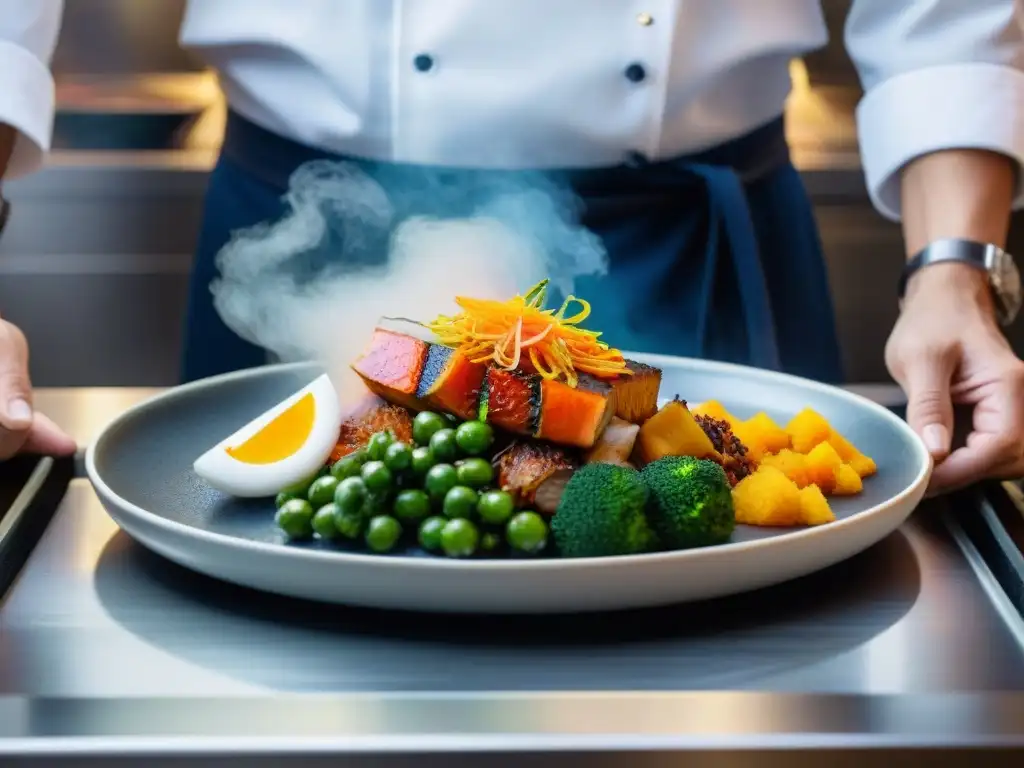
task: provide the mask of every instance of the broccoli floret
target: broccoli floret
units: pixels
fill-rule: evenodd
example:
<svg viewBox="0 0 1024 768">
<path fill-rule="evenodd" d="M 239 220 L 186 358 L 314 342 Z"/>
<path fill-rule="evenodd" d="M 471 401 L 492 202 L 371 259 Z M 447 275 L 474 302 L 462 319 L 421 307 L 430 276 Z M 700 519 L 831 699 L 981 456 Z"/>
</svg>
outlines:
<svg viewBox="0 0 1024 768">
<path fill-rule="evenodd" d="M 664 546 L 670 549 L 680 549 L 706 546 L 724 543 L 730 538 L 735 527 L 735 515 L 730 484 L 723 468 L 711 460 L 672 456 L 662 458 L 644 467 L 640 475 L 649 492 L 648 519 Z"/>
<path fill-rule="evenodd" d="M 551 530 L 555 542 L 564 557 L 595 557 L 636 554 L 652 550 L 657 540 L 647 521 L 645 514 L 648 498 L 648 492 L 637 471 L 629 468 L 608 464 L 594 463 L 585 465 L 576 472 L 566 485 L 556 513 L 551 522 Z"/>
</svg>

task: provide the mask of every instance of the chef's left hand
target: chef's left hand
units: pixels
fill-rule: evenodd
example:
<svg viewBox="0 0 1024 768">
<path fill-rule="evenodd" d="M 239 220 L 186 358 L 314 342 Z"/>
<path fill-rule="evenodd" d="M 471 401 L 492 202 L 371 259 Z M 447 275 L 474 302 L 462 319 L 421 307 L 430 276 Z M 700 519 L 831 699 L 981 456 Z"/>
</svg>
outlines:
<svg viewBox="0 0 1024 768">
<path fill-rule="evenodd" d="M 1011 349 L 995 318 L 986 276 L 966 265 L 934 265 L 916 273 L 909 282 L 902 311 L 887 344 L 885 353 L 887 368 L 908 396 L 907 421 L 922 438 L 937 462 L 928 492 L 937 493 L 952 490 L 986 478 L 1024 478 L 1024 364 Z M 972 428 L 964 446 L 951 450 L 954 404 L 972 408 Z"/>
</svg>

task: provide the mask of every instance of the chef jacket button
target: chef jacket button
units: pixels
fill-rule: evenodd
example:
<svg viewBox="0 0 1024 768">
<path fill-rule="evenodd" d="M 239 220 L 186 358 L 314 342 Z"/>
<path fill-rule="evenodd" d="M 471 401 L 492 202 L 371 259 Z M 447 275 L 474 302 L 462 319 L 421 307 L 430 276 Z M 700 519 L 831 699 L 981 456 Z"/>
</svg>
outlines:
<svg viewBox="0 0 1024 768">
<path fill-rule="evenodd" d="M 652 16 L 648 13 L 639 13 L 636 18 L 637 23 L 643 26 L 649 26 L 653 24 L 654 20 Z"/>
<path fill-rule="evenodd" d="M 646 155 L 638 151 L 633 150 L 626 153 L 624 162 L 627 167 L 637 169 L 645 167 L 649 164 L 649 160 Z"/>
<path fill-rule="evenodd" d="M 626 68 L 624 72 L 626 78 L 633 83 L 638 83 L 644 80 L 646 76 L 646 72 L 643 66 L 638 63 L 633 63 Z"/>
<path fill-rule="evenodd" d="M 421 72 L 426 72 L 433 68 L 434 62 L 433 58 L 427 54 L 419 54 L 413 58 L 413 64 L 416 69 Z"/>
</svg>

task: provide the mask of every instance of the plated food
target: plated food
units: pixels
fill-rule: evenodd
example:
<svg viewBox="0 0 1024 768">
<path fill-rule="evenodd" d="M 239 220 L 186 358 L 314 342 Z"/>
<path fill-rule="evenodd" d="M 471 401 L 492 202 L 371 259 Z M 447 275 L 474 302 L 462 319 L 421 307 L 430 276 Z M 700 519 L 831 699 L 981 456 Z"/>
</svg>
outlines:
<svg viewBox="0 0 1024 768">
<path fill-rule="evenodd" d="M 587 302 L 570 296 L 558 309 L 545 306 L 547 283 L 505 301 L 457 297 L 460 313 L 426 322 L 383 319 L 353 366 L 369 395 L 355 411 L 343 413 L 329 376 L 320 377 L 201 455 L 193 470 L 210 485 L 232 496 L 276 496 L 277 525 L 290 541 L 317 539 L 348 550 L 385 553 L 415 549 L 451 558 L 516 556 L 590 558 L 708 547 L 729 542 L 737 525 L 768 527 L 825 525 L 835 520 L 829 497 L 856 495 L 877 469 L 875 462 L 809 407 L 781 425 L 762 411 L 742 420 L 714 399 L 691 407 L 683 393 L 662 392 L 662 370 L 630 359 L 583 325 L 591 311 Z"/>
</svg>

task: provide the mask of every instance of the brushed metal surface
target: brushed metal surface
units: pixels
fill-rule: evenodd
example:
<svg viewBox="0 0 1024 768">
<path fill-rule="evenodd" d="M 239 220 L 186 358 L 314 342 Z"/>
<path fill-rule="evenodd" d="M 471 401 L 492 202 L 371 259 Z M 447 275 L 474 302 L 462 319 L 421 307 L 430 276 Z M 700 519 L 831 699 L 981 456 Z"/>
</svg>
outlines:
<svg viewBox="0 0 1024 768">
<path fill-rule="evenodd" d="M 445 619 L 333 607 L 259 595 L 185 571 L 131 543 L 105 514 L 85 480 L 76 480 L 7 599 L 0 606 L 0 763 L 96 764 L 118 754 L 119 764 L 241 764 L 257 757 L 310 765 L 343 753 L 350 765 L 472 765 L 486 751 L 489 765 L 542 764 L 555 753 L 561 765 L 670 765 L 684 751 L 693 764 L 817 765 L 869 749 L 873 760 L 918 758 L 924 766 L 967 754 L 952 748 L 1020 744 L 1024 729 L 1024 626 L 966 542 L 950 535 L 943 503 L 929 503 L 901 530 L 858 558 L 807 579 L 740 597 L 677 609 L 561 619 Z M 153 390 L 41 391 L 39 405 L 85 443 L 114 414 Z M 896 402 L 899 390 L 875 387 L 864 392 Z M 985 751 L 989 763 L 1006 759 L 1005 752 Z"/>
</svg>

